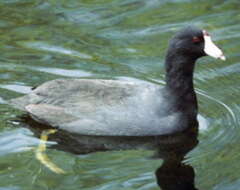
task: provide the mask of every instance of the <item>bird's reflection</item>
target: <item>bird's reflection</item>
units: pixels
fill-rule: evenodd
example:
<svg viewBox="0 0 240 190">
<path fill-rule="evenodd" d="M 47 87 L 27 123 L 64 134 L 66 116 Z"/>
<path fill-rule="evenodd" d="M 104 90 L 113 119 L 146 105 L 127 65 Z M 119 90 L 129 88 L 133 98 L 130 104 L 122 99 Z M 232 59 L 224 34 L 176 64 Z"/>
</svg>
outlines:
<svg viewBox="0 0 240 190">
<path fill-rule="evenodd" d="M 163 190 L 197 190 L 194 184 L 195 173 L 193 167 L 187 164 L 183 163 L 184 156 L 198 144 L 197 136 L 198 134 L 198 129 L 196 126 L 195 128 L 191 128 L 181 133 L 171 135 L 164 137 L 159 138 L 159 150 L 157 156 L 163 158 L 163 164 L 157 169 L 155 173 L 158 185 Z"/>
<path fill-rule="evenodd" d="M 157 169 L 155 173 L 158 185 L 160 186 L 162 190 L 197 190 L 194 185 L 194 178 L 195 176 L 193 167 L 189 165 L 182 163 L 181 160 L 166 160 L 168 161 L 164 161 L 161 167 Z"/>
<path fill-rule="evenodd" d="M 58 143 L 53 147 L 55 148 L 70 152 L 76 154 L 83 154 L 100 151 L 105 151 L 123 149 L 137 149 L 141 148 L 150 149 L 157 149 L 157 151 L 153 158 L 158 158 L 163 159 L 163 164 L 155 171 L 157 183 L 162 190 L 197 190 L 194 185 L 194 178 L 195 176 L 193 167 L 183 162 L 185 155 L 195 147 L 198 143 L 197 137 L 198 135 L 198 126 L 192 127 L 184 131 L 169 135 L 161 136 L 132 137 L 113 137 L 109 136 L 105 137 L 97 136 L 89 136 L 70 134 L 60 130 L 55 134 L 51 136 L 50 140 L 56 141 Z M 31 130 L 38 136 L 42 130 L 48 128 L 48 127 L 38 123 L 33 120 L 29 117 L 23 117 L 22 120 L 29 125 Z"/>
</svg>

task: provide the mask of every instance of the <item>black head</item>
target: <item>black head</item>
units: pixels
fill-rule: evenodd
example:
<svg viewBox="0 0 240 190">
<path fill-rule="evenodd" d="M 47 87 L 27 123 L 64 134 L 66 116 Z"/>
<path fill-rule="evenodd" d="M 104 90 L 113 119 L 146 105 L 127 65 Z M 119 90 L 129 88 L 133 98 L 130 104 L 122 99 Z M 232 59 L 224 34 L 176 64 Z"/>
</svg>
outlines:
<svg viewBox="0 0 240 190">
<path fill-rule="evenodd" d="M 174 52 L 180 55 L 185 55 L 192 58 L 196 59 L 203 56 L 206 56 L 206 53 L 204 51 L 204 45 L 205 45 L 204 41 L 204 37 L 203 30 L 201 30 L 195 27 L 189 27 L 185 28 L 176 34 L 170 42 L 169 46 L 169 50 Z"/>
<path fill-rule="evenodd" d="M 225 60 L 225 58 L 221 50 L 213 43 L 211 38 L 209 34 L 204 30 L 202 30 L 192 26 L 190 26 L 185 28 L 176 34 L 170 42 L 169 47 L 169 53 L 172 54 L 177 54 L 180 56 L 184 56 L 188 58 L 196 59 L 207 55 L 211 56 L 215 58 L 219 58 L 223 60 Z"/>
<path fill-rule="evenodd" d="M 184 29 L 179 32 L 174 36 L 170 42 L 169 47 L 167 54 L 165 63 L 166 71 L 166 76 L 167 86 L 171 86 L 171 88 L 180 88 L 185 89 L 182 87 L 191 88 L 191 90 L 193 86 L 192 84 L 192 80 L 195 62 L 199 58 L 203 56 L 207 55 L 224 60 L 226 60 L 221 50 L 213 43 L 209 34 L 205 30 L 201 30 L 195 27 L 190 26 Z"/>
</svg>

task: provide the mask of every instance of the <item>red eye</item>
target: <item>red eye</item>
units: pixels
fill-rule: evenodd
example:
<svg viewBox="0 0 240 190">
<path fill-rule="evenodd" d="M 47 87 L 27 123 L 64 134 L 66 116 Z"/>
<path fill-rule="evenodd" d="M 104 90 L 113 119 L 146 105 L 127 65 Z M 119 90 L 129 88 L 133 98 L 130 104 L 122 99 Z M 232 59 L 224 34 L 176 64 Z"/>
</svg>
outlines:
<svg viewBox="0 0 240 190">
<path fill-rule="evenodd" d="M 192 41 L 195 43 L 201 42 L 203 40 L 200 38 L 195 36 L 195 37 L 192 38 Z"/>
</svg>

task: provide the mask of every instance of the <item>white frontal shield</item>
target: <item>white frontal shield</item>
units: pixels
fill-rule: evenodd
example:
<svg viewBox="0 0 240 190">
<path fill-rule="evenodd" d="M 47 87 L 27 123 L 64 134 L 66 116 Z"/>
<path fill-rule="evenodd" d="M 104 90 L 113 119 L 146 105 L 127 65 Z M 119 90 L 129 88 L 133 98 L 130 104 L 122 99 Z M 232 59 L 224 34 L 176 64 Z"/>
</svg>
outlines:
<svg viewBox="0 0 240 190">
<path fill-rule="evenodd" d="M 221 59 L 222 60 L 226 60 L 225 56 L 224 56 L 222 51 L 214 44 L 209 34 L 204 30 L 203 33 L 205 45 L 204 46 L 204 52 L 208 55 L 212 57 Z"/>
</svg>

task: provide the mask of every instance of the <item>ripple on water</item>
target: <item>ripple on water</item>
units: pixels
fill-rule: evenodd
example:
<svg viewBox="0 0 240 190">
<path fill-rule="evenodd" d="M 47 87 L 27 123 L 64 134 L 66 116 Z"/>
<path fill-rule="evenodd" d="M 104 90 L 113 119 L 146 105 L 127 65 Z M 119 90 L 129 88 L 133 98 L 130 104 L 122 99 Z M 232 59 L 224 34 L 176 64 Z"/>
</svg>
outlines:
<svg viewBox="0 0 240 190">
<path fill-rule="evenodd" d="M 1 96 L 0 99 L 0 104 L 6 104 L 7 103 Z"/>
<path fill-rule="evenodd" d="M 235 190 L 239 189 L 240 185 L 240 180 L 237 180 L 233 182 L 224 181 L 218 184 L 213 187 L 213 190 L 220 190 L 218 189 L 225 190 Z"/>
<path fill-rule="evenodd" d="M 164 33 L 176 31 L 186 25 L 187 25 L 187 22 L 181 22 L 179 23 L 175 23 L 160 25 L 151 26 L 138 29 L 128 29 L 116 28 L 104 29 L 100 32 L 102 33 L 96 34 L 100 37 L 103 37 L 109 39 L 133 39 L 137 40 L 142 38 L 143 37 L 149 36 L 162 34 Z"/>
<path fill-rule="evenodd" d="M 0 187 L 0 190 L 21 190 L 21 188 L 14 186 L 10 186 L 6 187 Z"/>
<path fill-rule="evenodd" d="M 24 128 L 19 128 L 17 129 L 8 131 L 0 133 L 0 156 L 1 156 L 12 153 L 21 152 L 32 150 L 39 145 L 40 140 L 38 138 L 34 137 L 33 133 L 29 130 Z M 48 142 L 49 146 L 51 144 L 56 144 L 53 142 Z"/>
<path fill-rule="evenodd" d="M 69 77 L 88 77 L 93 75 L 89 72 L 84 71 L 80 70 L 73 70 L 65 69 L 55 68 L 39 67 L 32 67 L 31 69 L 39 71 L 48 73 L 58 75 Z"/>
<path fill-rule="evenodd" d="M 208 95 L 208 93 L 203 91 L 204 90 L 196 89 L 198 96 L 200 112 L 204 115 L 208 126 L 206 130 L 202 131 L 201 136 L 201 140 L 198 148 L 194 150 L 194 156 L 192 155 L 186 160 L 192 163 L 197 162 L 200 160 L 204 160 L 204 158 L 207 158 L 212 155 L 217 155 L 220 151 L 225 150 L 222 148 L 230 144 L 235 142 L 238 138 L 238 120 L 235 106 L 225 104 L 224 102 L 212 96 Z M 200 128 L 201 130 L 201 125 Z"/>
<path fill-rule="evenodd" d="M 240 26 L 238 25 L 229 25 L 231 26 L 226 26 L 220 29 L 214 30 L 213 29 L 213 33 L 215 33 L 215 35 L 214 39 L 219 40 L 223 40 L 239 38 L 240 37 L 240 33 L 238 31 L 240 30 Z M 238 11 L 230 11 L 231 15 L 229 16 L 236 16 L 233 14 L 238 14 Z M 226 17 L 226 14 L 221 15 L 225 17 Z"/>
<path fill-rule="evenodd" d="M 19 42 L 19 44 L 23 46 L 28 48 L 33 49 L 44 51 L 56 53 L 77 57 L 84 59 L 92 59 L 92 56 L 85 53 L 81 53 L 81 52 L 65 48 L 60 46 L 52 45 L 47 42 L 38 41 L 40 42 L 33 41 L 35 42 Z"/>
<path fill-rule="evenodd" d="M 15 84 L 10 84 L 6 85 L 0 85 L 0 89 L 1 88 L 9 90 L 20 93 L 25 94 L 27 94 L 31 92 L 32 91 L 31 88 L 33 87 L 23 85 Z"/>
<path fill-rule="evenodd" d="M 204 82 L 210 79 L 215 79 L 219 78 L 223 76 L 228 76 L 235 73 L 239 73 L 240 69 L 240 63 L 234 63 L 234 64 L 223 66 L 225 67 L 215 68 L 211 69 L 211 68 L 206 69 L 195 74 L 197 80 L 203 81 Z"/>
</svg>

